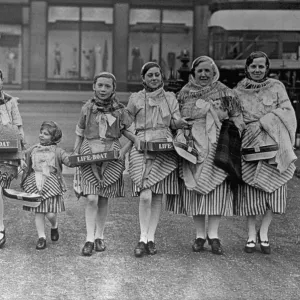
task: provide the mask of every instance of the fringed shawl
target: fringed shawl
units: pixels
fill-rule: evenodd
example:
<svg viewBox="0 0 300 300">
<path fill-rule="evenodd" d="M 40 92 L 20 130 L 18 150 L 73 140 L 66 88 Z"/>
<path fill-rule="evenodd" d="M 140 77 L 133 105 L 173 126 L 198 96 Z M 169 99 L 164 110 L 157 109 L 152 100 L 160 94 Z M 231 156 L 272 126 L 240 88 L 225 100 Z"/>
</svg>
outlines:
<svg viewBox="0 0 300 300">
<path fill-rule="evenodd" d="M 197 85 L 190 80 L 181 90 L 178 95 L 178 99 L 182 116 L 183 117 L 191 117 L 195 108 L 195 104 L 198 99 L 202 99 L 206 101 L 212 101 L 213 105 L 214 105 L 216 110 L 220 110 L 228 112 L 230 116 L 234 116 L 240 114 L 241 110 L 239 102 L 235 93 L 229 88 L 219 81 L 215 82 L 210 85 L 205 87 L 201 87 Z"/>
</svg>

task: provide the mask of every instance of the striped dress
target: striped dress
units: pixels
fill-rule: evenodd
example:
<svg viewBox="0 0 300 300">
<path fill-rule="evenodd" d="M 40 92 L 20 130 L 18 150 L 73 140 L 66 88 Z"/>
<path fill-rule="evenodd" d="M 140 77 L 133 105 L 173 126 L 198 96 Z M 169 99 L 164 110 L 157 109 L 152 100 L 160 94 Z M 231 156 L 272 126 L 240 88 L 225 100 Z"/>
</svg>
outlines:
<svg viewBox="0 0 300 300">
<path fill-rule="evenodd" d="M 102 108 L 98 109 L 95 99 L 91 99 L 82 107 L 80 116 L 76 128 L 76 134 L 82 137 L 83 141 L 79 150 L 79 154 L 88 154 L 107 151 L 120 150 L 121 147 L 119 139 L 123 131 L 129 128 L 133 121 L 125 109 L 126 108 L 113 97 L 111 100 L 111 110 L 103 111 Z M 108 198 L 124 197 L 124 187 L 123 172 L 125 169 L 125 160 L 115 160 L 106 162 L 98 162 L 94 164 L 87 164 L 80 166 L 81 176 L 81 186 L 83 195 L 97 195 Z"/>
<path fill-rule="evenodd" d="M 188 117 L 194 120 L 192 127 L 188 134 L 186 135 L 186 139 L 192 141 L 193 145 L 199 152 L 198 159 L 196 165 L 182 159 L 179 165 L 179 174 L 180 178 L 179 183 L 180 192 L 179 196 L 174 197 L 173 201 L 167 201 L 167 209 L 172 212 L 178 214 L 185 214 L 190 216 L 199 215 L 222 215 L 229 216 L 233 214 L 233 195 L 230 184 L 226 179 L 228 175 L 226 172 L 214 165 L 213 161 L 216 153 L 217 142 L 219 137 L 221 122 L 230 117 L 234 122 L 241 119 L 240 108 L 234 93 L 228 88 L 220 82 L 216 82 L 209 86 L 203 88 L 190 81 L 181 91 L 179 95 L 180 110 L 183 117 Z M 213 116 L 217 114 L 217 118 Z"/>
<path fill-rule="evenodd" d="M 269 208 L 274 213 L 285 213 L 286 209 L 287 193 L 287 183 L 293 176 L 295 170 L 295 166 L 292 162 L 285 171 L 280 173 L 275 165 L 268 164 L 268 161 L 248 162 L 242 160 L 242 177 L 245 184 L 238 186 L 238 197 L 234 207 L 235 214 L 243 216 L 256 215 L 264 214 Z M 277 80 L 273 79 L 268 79 L 262 83 L 256 83 L 248 79 L 244 79 L 237 86 L 236 91 L 242 106 L 243 117 L 247 127 L 243 136 L 242 147 L 249 147 L 249 141 L 253 141 L 251 146 L 259 146 L 261 135 L 257 134 L 262 132 L 261 127 L 261 120 L 272 113 L 273 114 L 280 116 L 280 120 L 288 130 L 286 134 L 294 137 L 296 129 L 296 122 L 294 110 L 289 99 L 283 84 Z M 258 137 L 253 140 L 252 136 Z"/>
<path fill-rule="evenodd" d="M 29 149 L 26 154 L 28 169 L 27 173 L 22 181 L 21 185 L 25 192 L 30 193 L 40 194 L 42 198 L 41 204 L 36 208 L 24 206 L 23 209 L 27 211 L 31 211 L 39 213 L 57 213 L 65 211 L 64 198 L 63 196 L 66 189 L 61 173 L 63 164 L 69 166 L 70 165 L 67 153 L 62 149 L 56 146 L 57 145 L 45 146 L 38 145 Z"/>
<path fill-rule="evenodd" d="M 172 140 L 172 134 L 170 128 L 171 119 L 176 120 L 180 119 L 179 107 L 175 95 L 160 88 L 153 92 L 147 92 L 144 90 L 137 93 L 133 93 L 130 98 L 128 104 L 127 109 L 133 117 L 137 136 L 142 141 L 161 141 Z M 169 200 L 179 193 L 178 178 L 178 158 L 176 152 L 139 152 L 134 145 L 129 156 L 129 173 L 132 180 L 132 192 L 133 196 L 139 196 L 140 192 L 145 189 L 149 189 L 156 194 L 166 194 Z"/>
</svg>

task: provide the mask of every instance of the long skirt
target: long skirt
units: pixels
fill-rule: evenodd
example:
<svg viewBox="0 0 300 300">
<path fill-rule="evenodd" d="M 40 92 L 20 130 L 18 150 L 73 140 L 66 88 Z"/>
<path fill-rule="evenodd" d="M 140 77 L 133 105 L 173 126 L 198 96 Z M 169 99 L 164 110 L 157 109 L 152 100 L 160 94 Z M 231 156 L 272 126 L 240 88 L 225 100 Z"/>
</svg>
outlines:
<svg viewBox="0 0 300 300">
<path fill-rule="evenodd" d="M 232 191 L 230 187 L 230 183 L 226 180 L 218 186 L 213 190 L 207 194 L 201 194 L 191 190 L 187 189 L 182 179 L 180 179 L 179 182 L 180 193 L 172 198 L 166 200 L 166 209 L 176 214 L 184 214 L 189 216 L 202 215 L 214 215 L 233 216 L 233 195 Z"/>
<path fill-rule="evenodd" d="M 258 189 L 246 184 L 238 186 L 238 192 L 237 201 L 235 201 L 235 205 L 234 210 L 236 215 L 243 216 L 259 215 L 264 214 L 267 210 L 271 210 L 274 213 L 280 214 L 285 213 L 286 209 L 287 191 L 287 184 L 282 185 L 282 186 L 273 192 L 269 193 Z"/>
<path fill-rule="evenodd" d="M 158 152 L 154 154 L 148 155 L 152 158 L 145 160 L 144 157 L 144 153 L 138 152 L 133 145 L 129 158 L 129 173 L 132 180 L 132 196 L 139 196 L 140 192 L 145 189 L 150 189 L 153 193 L 158 194 L 164 194 L 168 196 L 171 195 L 176 195 L 179 193 L 178 178 L 178 172 L 177 168 L 178 164 L 178 158 L 176 152 Z"/>
</svg>

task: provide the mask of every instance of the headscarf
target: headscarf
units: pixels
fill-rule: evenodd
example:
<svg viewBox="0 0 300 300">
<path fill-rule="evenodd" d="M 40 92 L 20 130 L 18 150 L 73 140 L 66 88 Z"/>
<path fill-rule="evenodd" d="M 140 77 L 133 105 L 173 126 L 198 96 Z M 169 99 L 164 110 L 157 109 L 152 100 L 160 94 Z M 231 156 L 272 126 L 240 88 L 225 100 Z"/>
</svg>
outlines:
<svg viewBox="0 0 300 300">
<path fill-rule="evenodd" d="M 102 72 L 94 76 L 93 84 L 97 84 L 96 83 L 99 78 L 107 78 L 112 79 L 113 86 L 113 90 L 111 95 L 106 99 L 100 99 L 97 94 L 95 90 L 94 93 L 94 99 L 96 106 L 100 107 L 99 108 L 99 110 L 103 110 L 104 112 L 109 111 L 111 111 L 112 103 L 113 102 L 115 98 L 116 84 L 116 78 L 112 73 L 108 72 Z"/>
<path fill-rule="evenodd" d="M 62 136 L 62 132 L 57 123 L 53 121 L 44 121 L 41 126 L 40 131 L 44 130 L 42 129 L 47 129 L 51 136 L 51 145 L 55 145 L 59 143 L 61 140 Z"/>
<path fill-rule="evenodd" d="M 245 73 L 247 78 L 253 81 L 258 82 L 264 82 L 267 78 L 269 72 L 270 62 L 270 61 L 266 53 L 261 51 L 256 51 L 254 52 L 253 52 L 247 57 L 245 65 Z M 266 71 L 264 77 L 260 80 L 257 81 L 257 80 L 252 79 L 252 78 L 248 71 L 248 67 L 250 66 L 254 59 L 256 59 L 257 58 L 265 58 L 266 60 Z"/>
<path fill-rule="evenodd" d="M 198 65 L 203 62 L 208 62 L 211 64 L 214 74 L 213 78 L 211 83 L 217 82 L 220 76 L 220 74 L 218 68 L 213 59 L 207 56 L 201 56 L 197 58 L 192 62 L 191 70 L 190 72 L 192 76 L 190 77 L 190 81 L 197 85 L 196 81 L 195 80 L 195 70 Z"/>
<path fill-rule="evenodd" d="M 98 78 L 108 78 L 112 79 L 113 85 L 113 89 L 112 94 L 108 98 L 104 100 L 99 98 L 95 91 L 92 101 L 95 105 L 92 106 L 92 112 L 96 114 L 96 120 L 99 126 L 99 135 L 101 138 L 105 138 L 108 125 L 112 125 L 116 121 L 116 117 L 113 113 L 117 110 L 123 108 L 123 106 L 116 98 L 115 92 L 116 90 L 116 77 L 112 73 L 106 72 L 102 72 L 94 77 L 94 84 L 97 82 Z"/>
<path fill-rule="evenodd" d="M 144 64 L 141 69 L 141 76 L 143 81 L 143 85 L 147 93 L 148 92 L 152 92 L 159 89 L 164 85 L 162 80 L 161 84 L 156 88 L 152 88 L 147 85 L 144 79 L 145 78 L 145 74 L 149 71 L 148 70 L 154 67 L 157 67 L 159 70 L 162 78 L 163 76 L 162 70 L 161 68 L 157 63 L 153 62 L 148 62 Z"/>
</svg>

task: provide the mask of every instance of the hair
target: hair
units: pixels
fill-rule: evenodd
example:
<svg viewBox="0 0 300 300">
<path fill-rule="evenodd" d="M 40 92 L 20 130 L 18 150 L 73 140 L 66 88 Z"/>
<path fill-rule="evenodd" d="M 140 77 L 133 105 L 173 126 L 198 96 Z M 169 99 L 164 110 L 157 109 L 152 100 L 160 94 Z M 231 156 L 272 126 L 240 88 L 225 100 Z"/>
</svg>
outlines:
<svg viewBox="0 0 300 300">
<path fill-rule="evenodd" d="M 148 72 L 148 70 L 154 67 L 157 67 L 159 70 L 162 77 L 163 77 L 163 74 L 160 66 L 155 62 L 148 62 L 144 64 L 141 69 L 141 77 L 144 78 L 146 73 Z"/>
<path fill-rule="evenodd" d="M 254 59 L 259 58 L 265 58 L 266 62 L 266 72 L 264 77 L 263 80 L 268 76 L 270 64 L 270 61 L 266 53 L 261 51 L 256 51 L 254 52 L 253 52 L 247 57 L 245 65 L 245 73 L 247 78 L 251 79 L 251 77 L 248 71 L 248 67 L 253 63 Z"/>
<path fill-rule="evenodd" d="M 197 66 L 201 63 L 205 62 L 209 62 L 210 63 L 214 73 L 214 77 L 213 81 L 217 81 L 219 79 L 220 75 L 218 68 L 213 59 L 207 56 L 201 56 L 197 58 L 192 62 L 190 73 L 194 79 L 195 75 L 195 70 Z"/>
<path fill-rule="evenodd" d="M 96 83 L 99 77 L 100 78 L 107 78 L 112 79 L 114 91 L 116 90 L 116 78 L 112 73 L 108 72 L 102 72 L 94 76 L 93 83 L 93 84 L 97 84 Z"/>
<path fill-rule="evenodd" d="M 62 137 L 62 132 L 57 123 L 53 121 L 44 121 L 41 126 L 40 131 L 44 130 L 44 129 L 48 130 L 51 136 L 51 142 L 55 144 L 59 143 Z"/>
<path fill-rule="evenodd" d="M 3 73 L 1 69 L 0 72 L 0 79 L 3 80 Z"/>
</svg>

